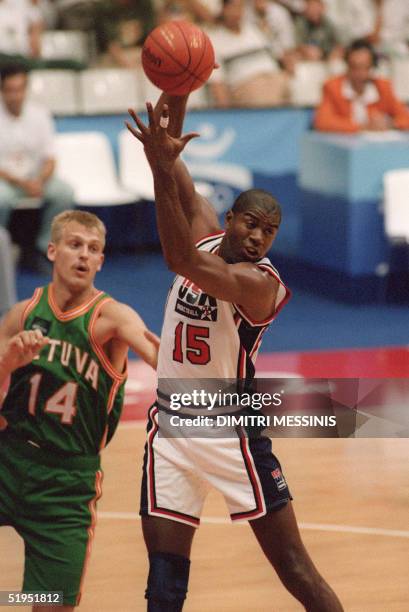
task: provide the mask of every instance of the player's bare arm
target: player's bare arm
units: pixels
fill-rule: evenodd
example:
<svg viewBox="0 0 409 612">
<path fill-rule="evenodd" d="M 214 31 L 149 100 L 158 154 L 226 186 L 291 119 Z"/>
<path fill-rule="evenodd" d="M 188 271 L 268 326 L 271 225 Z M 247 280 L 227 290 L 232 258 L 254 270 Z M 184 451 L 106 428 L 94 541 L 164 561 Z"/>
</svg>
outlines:
<svg viewBox="0 0 409 612">
<path fill-rule="evenodd" d="M 15 370 L 31 362 L 34 358 L 48 342 L 48 338 L 44 336 L 40 330 L 22 330 L 21 327 L 22 316 L 25 308 L 29 301 L 28 299 L 17 304 L 5 315 L 0 324 L 0 386 L 4 383 L 10 374 Z"/>
<path fill-rule="evenodd" d="M 153 173 L 158 227 L 163 253 L 168 266 L 171 270 L 188 278 L 197 284 L 204 291 L 219 299 L 239 304 L 254 318 L 260 321 L 274 314 L 278 285 L 278 281 L 251 263 L 243 263 L 229 264 L 217 255 L 200 251 L 196 248 L 193 235 L 181 205 L 174 169 L 175 161 L 188 142 L 197 135 L 193 133 L 176 138 L 169 135 L 165 126 L 167 121 L 157 124 L 152 107 L 148 103 L 149 129 L 134 112 L 133 116 L 140 132 L 128 125 L 132 132 L 144 145 L 145 151 Z M 168 110 L 165 106 L 161 119 L 168 118 Z"/>
<path fill-rule="evenodd" d="M 125 304 L 110 299 L 102 308 L 100 315 L 95 325 L 95 338 L 99 344 L 103 346 L 112 364 L 121 372 L 123 369 L 129 347 L 143 359 L 147 363 L 155 369 L 157 364 L 157 357 L 160 339 L 157 336 L 147 329 L 142 319 L 132 308 Z"/>
<path fill-rule="evenodd" d="M 191 228 L 193 239 L 197 241 L 204 236 L 216 233 L 221 229 L 216 213 L 210 202 L 196 191 L 193 181 L 184 162 L 180 157 L 175 160 L 174 169 L 180 200 L 184 213 Z M 169 120 L 169 124 L 167 130 L 169 135 L 175 138 L 180 138 L 182 131 L 188 96 L 173 96 L 163 93 L 160 97 L 155 107 L 154 112 L 155 121 L 158 124 L 163 113 Z M 130 109 L 130 114 L 135 121 L 135 113 Z M 167 109 L 164 114 L 164 107 Z"/>
</svg>

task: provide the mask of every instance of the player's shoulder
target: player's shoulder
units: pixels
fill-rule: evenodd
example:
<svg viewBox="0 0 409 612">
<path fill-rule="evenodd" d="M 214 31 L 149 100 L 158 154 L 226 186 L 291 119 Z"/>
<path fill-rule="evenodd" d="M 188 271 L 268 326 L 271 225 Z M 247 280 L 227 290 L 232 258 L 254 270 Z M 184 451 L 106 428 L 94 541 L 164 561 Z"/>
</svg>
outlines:
<svg viewBox="0 0 409 612">
<path fill-rule="evenodd" d="M 0 328 L 3 330 L 8 330 L 12 333 L 18 333 L 22 328 L 23 315 L 27 307 L 31 301 L 31 298 L 29 298 L 18 302 L 11 307 L 3 316 L 0 321 Z"/>
<path fill-rule="evenodd" d="M 135 318 L 135 317 L 140 318 L 138 314 L 132 307 L 125 303 L 119 301 L 115 299 L 110 296 L 106 296 L 101 305 L 100 312 L 100 316 L 108 318 L 117 323 L 123 322 L 130 317 Z"/>
</svg>

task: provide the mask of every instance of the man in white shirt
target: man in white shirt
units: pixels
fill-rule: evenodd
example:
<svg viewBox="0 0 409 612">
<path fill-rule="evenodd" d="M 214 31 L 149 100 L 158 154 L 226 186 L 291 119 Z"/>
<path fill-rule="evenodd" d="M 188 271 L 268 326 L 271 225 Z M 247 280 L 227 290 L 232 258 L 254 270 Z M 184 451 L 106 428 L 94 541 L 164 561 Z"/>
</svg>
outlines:
<svg viewBox="0 0 409 612">
<path fill-rule="evenodd" d="M 42 27 L 42 19 L 39 10 L 26 0 L 0 0 L 0 59 L 16 56 L 35 58 L 40 56 L 40 39 Z"/>
<path fill-rule="evenodd" d="M 209 81 L 209 86 L 215 105 L 221 107 L 236 106 L 272 106 L 285 103 L 287 94 L 287 78 L 279 69 L 278 65 L 274 58 L 269 42 L 261 30 L 253 23 L 245 17 L 245 5 L 243 0 L 224 0 L 222 13 L 219 24 L 208 31 L 215 50 L 216 59 L 220 65 L 219 69 L 213 72 Z"/>
<path fill-rule="evenodd" d="M 54 129 L 51 116 L 46 109 L 26 100 L 28 78 L 25 69 L 18 65 L 11 65 L 0 70 L 1 81 L 0 86 L 1 99 L 0 107 L 0 225 L 7 226 L 11 212 L 22 199 L 33 198 L 42 200 L 42 210 L 40 231 L 36 241 L 36 251 L 32 253 L 23 253 L 23 262 L 31 268 L 44 273 L 48 267 L 45 256 L 49 240 L 49 228 L 53 217 L 60 212 L 73 206 L 73 190 L 54 175 L 55 165 Z"/>
</svg>

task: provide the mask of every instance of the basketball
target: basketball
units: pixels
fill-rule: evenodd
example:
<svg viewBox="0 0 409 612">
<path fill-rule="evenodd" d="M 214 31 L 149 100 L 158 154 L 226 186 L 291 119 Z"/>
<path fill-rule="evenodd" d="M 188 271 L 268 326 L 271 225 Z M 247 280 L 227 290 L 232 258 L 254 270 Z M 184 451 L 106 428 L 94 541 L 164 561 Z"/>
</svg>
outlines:
<svg viewBox="0 0 409 612">
<path fill-rule="evenodd" d="M 206 33 L 195 25 L 186 21 L 175 20 L 163 24 L 155 28 L 148 36 L 144 44 L 142 52 L 142 62 L 145 73 L 152 83 L 165 92 L 171 95 L 185 95 L 202 86 L 208 79 L 214 67 L 215 59 L 212 43 Z"/>
</svg>

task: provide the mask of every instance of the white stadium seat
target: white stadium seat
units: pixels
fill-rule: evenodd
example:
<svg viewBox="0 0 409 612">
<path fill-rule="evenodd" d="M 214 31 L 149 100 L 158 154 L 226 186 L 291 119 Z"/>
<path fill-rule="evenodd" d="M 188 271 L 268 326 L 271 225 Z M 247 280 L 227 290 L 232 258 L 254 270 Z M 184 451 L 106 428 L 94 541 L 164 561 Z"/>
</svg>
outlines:
<svg viewBox="0 0 409 612">
<path fill-rule="evenodd" d="M 53 114 L 62 115 L 73 115 L 79 113 L 78 84 L 76 71 L 66 70 L 37 70 L 30 73 L 29 84 L 29 94 L 30 98 L 46 106 Z"/>
<path fill-rule="evenodd" d="M 152 174 L 149 164 L 144 153 L 142 144 L 129 133 L 128 130 L 122 130 L 119 135 L 119 176 L 121 185 L 128 191 L 134 194 L 136 199 L 142 199 L 150 201 L 154 201 L 154 190 Z M 203 181 L 195 182 L 195 189 L 203 196 L 211 200 L 214 192 L 213 187 L 205 180 Z"/>
<path fill-rule="evenodd" d="M 88 46 L 88 37 L 85 32 L 77 31 L 59 31 L 44 31 L 41 38 L 41 57 L 44 59 L 71 59 L 86 63 L 89 59 Z"/>
<path fill-rule="evenodd" d="M 79 75 L 80 85 L 81 111 L 85 114 L 114 113 L 126 113 L 128 107 L 140 108 L 141 104 L 141 96 L 138 79 L 135 71 L 130 69 L 112 68 L 105 69 L 92 69 L 82 71 Z"/>
<path fill-rule="evenodd" d="M 322 86 L 328 75 L 328 65 L 324 62 L 306 61 L 296 63 L 295 73 L 290 83 L 290 88 L 291 102 L 296 106 L 315 106 L 321 101 Z"/>
<path fill-rule="evenodd" d="M 402 100 L 409 103 L 409 57 L 400 57 L 392 60 L 391 65 L 391 75 L 394 88 L 397 96 Z"/>
<path fill-rule="evenodd" d="M 57 134 L 57 166 L 56 171 L 59 177 L 68 182 L 74 190 L 76 204 L 87 206 L 109 206 L 133 203 L 139 198 L 119 185 L 113 154 L 109 140 L 105 135 L 99 132 L 72 132 Z"/>
<path fill-rule="evenodd" d="M 121 185 L 126 189 L 134 194 L 136 198 L 154 201 L 154 191 L 152 173 L 144 152 L 142 144 L 126 130 L 122 130 L 119 135 L 119 176 Z"/>
<path fill-rule="evenodd" d="M 384 215 L 385 233 L 391 241 L 403 241 L 409 244 L 409 169 L 402 169 L 398 170 L 393 170 L 389 171 L 384 174 Z"/>
</svg>

